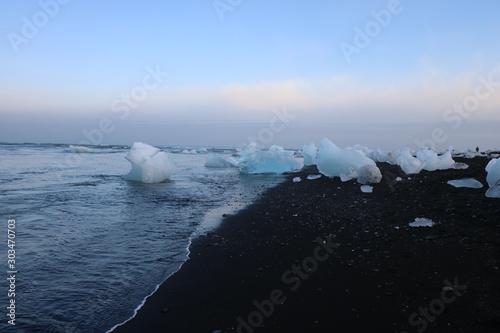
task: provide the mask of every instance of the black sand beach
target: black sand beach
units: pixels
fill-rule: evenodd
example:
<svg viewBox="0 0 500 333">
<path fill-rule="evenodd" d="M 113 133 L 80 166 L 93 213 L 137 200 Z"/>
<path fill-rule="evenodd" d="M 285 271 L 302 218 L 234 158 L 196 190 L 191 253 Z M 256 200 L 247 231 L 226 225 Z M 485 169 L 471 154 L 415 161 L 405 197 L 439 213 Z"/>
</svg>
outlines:
<svg viewBox="0 0 500 333">
<path fill-rule="evenodd" d="M 216 231 L 195 240 L 191 247 L 190 259 L 151 296 L 135 318 L 113 332 L 424 332 L 500 332 L 500 200 L 484 197 L 487 188 L 485 167 L 489 159 L 483 156 L 471 159 L 454 158 L 458 162 L 466 162 L 470 167 L 464 170 L 424 171 L 417 175 L 405 176 L 398 183 L 394 179 L 401 174 L 396 165 L 378 164 L 384 177 L 381 183 L 374 185 L 373 193 L 362 193 L 355 180 L 343 183 L 338 179 L 305 180 L 307 175 L 318 172 L 313 168 L 291 175 L 286 182 L 267 191 L 261 199 L 236 215 L 225 217 L 222 225 Z M 447 184 L 448 180 L 474 177 L 486 186 L 481 189 L 456 188 Z M 409 227 L 408 223 L 422 216 L 438 223 L 432 227 Z M 302 177 L 299 183 L 292 182 L 292 177 Z"/>
</svg>

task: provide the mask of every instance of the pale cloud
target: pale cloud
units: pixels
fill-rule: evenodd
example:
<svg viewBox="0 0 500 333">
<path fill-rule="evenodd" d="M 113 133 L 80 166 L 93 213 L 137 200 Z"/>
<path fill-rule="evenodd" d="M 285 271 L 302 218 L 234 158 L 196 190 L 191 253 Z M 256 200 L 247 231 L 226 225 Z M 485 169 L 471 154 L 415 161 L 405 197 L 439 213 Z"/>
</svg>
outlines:
<svg viewBox="0 0 500 333">
<path fill-rule="evenodd" d="M 217 87 L 195 87 L 172 89 L 167 94 L 159 93 L 148 101 L 147 107 L 166 115 L 189 118 L 198 116 L 217 119 L 240 120 L 254 120 L 263 115 L 268 115 L 271 109 L 284 107 L 296 113 L 302 121 L 335 122 L 432 122 L 441 121 L 444 112 L 455 104 L 463 103 L 466 98 L 474 95 L 477 87 L 481 84 L 479 80 L 480 75 L 469 72 L 446 81 L 434 71 L 429 71 L 427 76 L 422 74 L 393 85 L 376 87 L 364 85 L 360 78 L 343 76 L 333 76 L 319 79 L 299 80 L 254 84 L 233 84 Z M 500 85 L 487 99 L 482 99 L 474 113 L 475 120 L 500 119 Z M 484 73 L 482 77 L 488 78 Z"/>
</svg>

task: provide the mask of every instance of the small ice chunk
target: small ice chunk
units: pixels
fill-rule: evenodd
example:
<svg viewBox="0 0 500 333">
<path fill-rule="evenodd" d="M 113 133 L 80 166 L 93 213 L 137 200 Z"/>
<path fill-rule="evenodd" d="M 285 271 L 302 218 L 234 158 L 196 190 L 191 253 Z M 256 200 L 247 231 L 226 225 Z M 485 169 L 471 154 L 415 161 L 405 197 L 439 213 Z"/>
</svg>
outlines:
<svg viewBox="0 0 500 333">
<path fill-rule="evenodd" d="M 485 196 L 491 198 L 500 198 L 500 185 L 496 185 L 496 186 L 491 187 L 486 191 Z"/>
<path fill-rule="evenodd" d="M 358 176 L 357 181 L 362 184 L 367 184 L 380 183 L 381 179 L 382 179 L 382 175 L 379 168 L 376 166 L 370 165 L 366 165 L 361 167 L 358 171 Z"/>
<path fill-rule="evenodd" d="M 487 171 L 487 175 L 486 179 L 490 187 L 494 186 L 499 185 L 500 181 L 500 163 L 498 158 L 496 159 L 492 159 L 487 165 L 485 169 Z"/>
<path fill-rule="evenodd" d="M 402 178 L 398 176 L 395 180 L 398 181 L 398 182 L 404 180 Z"/>
<path fill-rule="evenodd" d="M 432 227 L 436 224 L 433 221 L 427 218 L 416 218 L 414 222 L 410 222 L 408 225 L 411 227 Z"/>
<path fill-rule="evenodd" d="M 360 188 L 363 193 L 372 193 L 373 191 L 373 187 L 369 185 L 362 185 Z"/>
<path fill-rule="evenodd" d="M 307 178 L 309 180 L 313 180 L 321 178 L 321 174 L 317 174 L 315 175 L 308 175 Z"/>
<path fill-rule="evenodd" d="M 131 170 L 125 177 L 126 180 L 137 181 L 145 183 L 158 183 L 170 178 L 174 170 L 174 168 L 170 162 L 166 153 L 157 148 L 141 142 L 135 142 L 131 148 L 130 151 L 125 158 L 131 163 Z"/>
<path fill-rule="evenodd" d="M 454 163 L 451 167 L 451 168 L 456 169 L 467 169 L 469 167 L 466 163 L 458 162 L 456 163 Z"/>
<path fill-rule="evenodd" d="M 470 151 L 470 150 L 465 153 L 465 158 L 470 159 L 475 158 L 477 156 L 476 152 Z"/>
<path fill-rule="evenodd" d="M 480 182 L 473 178 L 463 178 L 465 179 L 451 180 L 446 183 L 457 188 L 482 188 L 483 184 Z"/>
<path fill-rule="evenodd" d="M 297 183 L 301 181 L 301 178 L 299 177 L 295 177 L 292 179 L 294 180 L 292 181 Z"/>
<path fill-rule="evenodd" d="M 302 151 L 304 159 L 304 164 L 305 166 L 309 166 L 316 165 L 317 148 L 316 147 L 314 143 L 311 143 L 307 145 L 304 145 Z"/>
</svg>

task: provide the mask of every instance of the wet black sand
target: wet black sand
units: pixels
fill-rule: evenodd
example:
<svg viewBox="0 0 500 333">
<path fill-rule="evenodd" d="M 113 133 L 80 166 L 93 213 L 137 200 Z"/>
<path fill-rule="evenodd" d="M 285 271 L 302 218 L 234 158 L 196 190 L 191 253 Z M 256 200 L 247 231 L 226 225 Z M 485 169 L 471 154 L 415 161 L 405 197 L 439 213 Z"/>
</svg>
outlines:
<svg viewBox="0 0 500 333">
<path fill-rule="evenodd" d="M 487 188 L 485 167 L 489 159 L 483 156 L 472 159 L 454 158 L 471 166 L 466 170 L 422 171 L 419 175 L 404 176 L 395 165 L 378 164 L 385 178 L 374 186 L 373 193 L 362 193 L 356 181 L 342 182 L 338 179 L 305 180 L 307 175 L 318 172 L 313 168 L 294 174 L 283 184 L 269 190 L 254 204 L 235 215 L 226 217 L 220 229 L 193 241 L 190 259 L 151 296 L 136 317 L 113 332 L 424 332 L 500 332 L 500 199 L 486 198 L 484 194 Z M 453 188 L 447 180 L 474 177 L 486 186 L 482 189 Z M 418 217 L 428 218 L 439 223 L 431 228 L 412 228 L 407 225 Z M 299 183 L 292 182 L 292 177 L 302 177 Z M 404 180 L 397 182 L 393 180 L 400 175 Z"/>
</svg>

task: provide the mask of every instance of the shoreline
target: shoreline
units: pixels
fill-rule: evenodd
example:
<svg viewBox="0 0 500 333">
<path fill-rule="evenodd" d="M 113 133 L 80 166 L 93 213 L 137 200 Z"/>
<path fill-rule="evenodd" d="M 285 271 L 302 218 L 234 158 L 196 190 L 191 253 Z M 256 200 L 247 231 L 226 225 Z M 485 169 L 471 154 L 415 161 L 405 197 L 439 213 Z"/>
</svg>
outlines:
<svg viewBox="0 0 500 333">
<path fill-rule="evenodd" d="M 373 193 L 362 193 L 359 185 L 353 181 L 342 183 L 338 178 L 306 180 L 307 175 L 318 173 L 313 167 L 288 176 L 285 182 L 267 190 L 262 197 L 236 214 L 227 216 L 216 230 L 193 239 L 188 260 L 150 296 L 134 318 L 112 332 L 136 332 L 144 329 L 150 332 L 252 332 L 292 332 L 313 331 L 317 332 L 402 331 L 414 332 L 428 326 L 429 331 L 452 332 L 500 332 L 500 288 L 497 283 L 500 277 L 499 200 L 484 197 L 487 188 L 485 166 L 489 159 L 482 157 L 471 159 L 454 158 L 458 162 L 466 162 L 470 168 L 462 170 L 424 171 L 417 175 L 403 176 L 401 182 L 391 182 L 399 173 L 397 166 L 378 164 L 384 176 L 382 183 L 373 185 Z M 480 189 L 454 188 L 445 181 L 474 177 L 486 186 Z M 430 228 L 412 228 L 407 225 L 419 217 L 425 217 L 439 223 Z M 292 183 L 293 177 L 302 177 L 302 182 Z M 318 238 L 333 246 L 324 248 Z"/>
</svg>

